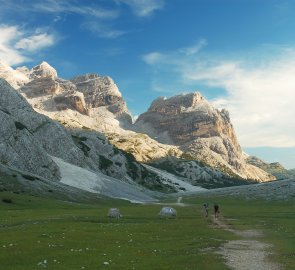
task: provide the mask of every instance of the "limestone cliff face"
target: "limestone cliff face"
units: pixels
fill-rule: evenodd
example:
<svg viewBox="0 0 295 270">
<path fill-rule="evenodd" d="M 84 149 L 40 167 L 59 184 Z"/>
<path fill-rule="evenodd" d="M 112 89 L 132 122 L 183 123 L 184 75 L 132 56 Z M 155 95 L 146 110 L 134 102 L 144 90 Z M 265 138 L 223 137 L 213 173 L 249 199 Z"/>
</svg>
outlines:
<svg viewBox="0 0 295 270">
<path fill-rule="evenodd" d="M 117 117 L 121 118 L 125 118 L 131 124 L 131 117 L 126 104 L 118 88 L 114 82 L 110 77 L 101 77 L 96 74 L 87 74 L 85 75 L 79 76 L 72 79 L 71 82 L 75 84 L 78 90 L 84 94 L 86 104 L 90 108 L 96 108 L 104 106 L 112 113 Z"/>
<path fill-rule="evenodd" d="M 225 110 L 220 111 L 209 104 L 199 92 L 188 94 L 175 96 L 169 99 L 161 98 L 156 99 L 151 105 L 148 111 L 139 116 L 135 124 L 135 130 L 147 133 L 148 135 L 162 143 L 167 143 L 179 146 L 181 150 L 191 155 L 194 159 L 202 161 L 211 166 L 219 169 L 230 174 L 236 174 L 244 178 L 271 180 L 274 178 L 262 170 L 248 164 L 243 157 L 242 152 L 229 117 L 229 113 Z"/>
<path fill-rule="evenodd" d="M 187 95 L 180 95 L 167 99 L 159 98 L 154 101 L 146 113 L 141 114 L 136 122 L 136 126 L 140 127 L 146 124 L 150 125 L 159 134 L 166 133 L 167 140 L 172 142 L 173 144 L 181 146 L 190 144 L 197 138 L 201 138 L 218 137 L 223 136 L 229 139 L 237 152 L 241 150 L 239 145 L 227 112 L 223 111 L 221 112 L 211 106 L 202 96 L 198 91 Z M 162 136 L 158 139 L 165 142 L 165 136 Z"/>
</svg>

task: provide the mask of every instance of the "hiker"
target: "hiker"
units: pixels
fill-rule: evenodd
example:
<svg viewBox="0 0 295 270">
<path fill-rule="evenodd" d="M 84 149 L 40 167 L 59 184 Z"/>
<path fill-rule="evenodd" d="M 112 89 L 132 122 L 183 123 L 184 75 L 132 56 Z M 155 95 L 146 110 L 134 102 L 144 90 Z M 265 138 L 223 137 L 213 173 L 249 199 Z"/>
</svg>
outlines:
<svg viewBox="0 0 295 270">
<path fill-rule="evenodd" d="M 218 204 L 214 204 L 214 211 L 215 219 L 217 219 L 219 215 L 219 205 Z"/>
<path fill-rule="evenodd" d="M 209 204 L 208 203 L 204 203 L 203 206 L 205 214 L 205 217 L 208 217 L 209 211 Z"/>
</svg>

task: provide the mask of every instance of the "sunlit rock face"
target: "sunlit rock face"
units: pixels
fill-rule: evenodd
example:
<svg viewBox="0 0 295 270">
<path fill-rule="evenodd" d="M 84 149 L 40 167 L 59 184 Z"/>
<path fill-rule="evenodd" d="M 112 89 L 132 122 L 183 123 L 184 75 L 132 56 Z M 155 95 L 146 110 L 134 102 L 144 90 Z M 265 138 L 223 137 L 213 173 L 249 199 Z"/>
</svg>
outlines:
<svg viewBox="0 0 295 270">
<path fill-rule="evenodd" d="M 44 60 L 42 63 L 32 68 L 32 69 L 29 74 L 30 79 L 47 78 L 49 77 L 53 79 L 57 78 L 57 73 L 55 69 L 46 62 Z"/>
<path fill-rule="evenodd" d="M 79 76 L 72 79 L 71 82 L 75 84 L 78 90 L 84 94 L 86 104 L 90 108 L 106 107 L 109 111 L 119 118 L 123 118 L 131 124 L 131 116 L 127 108 L 126 102 L 124 100 L 117 86 L 111 78 L 107 76 L 101 77 L 96 74 L 87 74 L 85 75 Z"/>
<path fill-rule="evenodd" d="M 244 158 L 230 119 L 229 114 L 226 110 L 219 110 L 215 108 L 198 92 L 188 94 L 175 96 L 170 98 L 157 98 L 151 105 L 147 112 L 140 115 L 135 124 L 136 130 L 147 134 L 162 143 L 171 144 L 177 146 L 183 151 L 187 153 L 193 158 L 204 162 L 209 165 L 243 177 L 262 180 L 270 180 L 274 178 L 262 170 L 248 164 Z"/>
</svg>

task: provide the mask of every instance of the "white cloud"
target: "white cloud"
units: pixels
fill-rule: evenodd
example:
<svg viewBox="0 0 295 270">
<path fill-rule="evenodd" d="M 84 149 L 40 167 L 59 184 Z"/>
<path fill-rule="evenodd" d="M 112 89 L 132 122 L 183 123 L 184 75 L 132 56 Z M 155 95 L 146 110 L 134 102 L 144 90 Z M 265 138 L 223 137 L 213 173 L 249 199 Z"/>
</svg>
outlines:
<svg viewBox="0 0 295 270">
<path fill-rule="evenodd" d="M 36 11 L 40 12 L 41 11 L 49 13 L 73 13 L 82 15 L 91 16 L 101 19 L 112 19 L 117 17 L 119 13 L 115 10 L 108 10 L 103 8 L 99 6 L 94 5 L 88 6 L 79 4 L 79 2 L 71 0 L 44 0 L 42 1 L 36 1 L 36 2 L 32 4 L 31 8 Z"/>
<path fill-rule="evenodd" d="M 88 30 L 94 34 L 100 37 L 105 38 L 112 39 L 117 38 L 125 34 L 126 32 L 119 30 L 114 29 L 106 25 L 99 22 L 93 21 L 89 21 L 84 23 L 80 26 L 84 29 L 86 29 Z"/>
<path fill-rule="evenodd" d="M 194 56 L 188 55 L 184 49 L 159 55 L 155 59 L 147 57 L 144 61 L 157 70 L 158 81 L 161 75 L 160 71 L 165 72 L 169 69 L 176 76 L 182 80 L 185 85 L 199 84 L 213 88 L 222 88 L 227 92 L 224 96 L 216 98 L 213 102 L 219 107 L 224 107 L 228 109 L 240 142 L 243 147 L 271 146 L 278 147 L 288 147 L 295 146 L 295 123 L 294 119 L 295 113 L 295 51 L 281 48 L 280 53 L 260 62 L 256 58 L 241 59 L 235 58 L 219 60 L 215 55 L 204 55 L 196 53 Z M 154 54 L 151 53 L 146 56 Z"/>
<path fill-rule="evenodd" d="M 33 13 L 31 12 L 40 13 L 40 12 L 47 13 L 51 13 L 57 16 L 64 13 L 73 14 L 77 14 L 89 17 L 95 17 L 99 19 L 111 19 L 118 18 L 119 14 L 118 10 L 114 9 L 106 9 L 96 4 L 86 5 L 81 4 L 84 1 L 66 0 L 37 0 L 33 1 L 27 0 L 0 0 L 1 9 L 0 13 L 7 12 L 11 11 L 15 13 Z"/>
<path fill-rule="evenodd" d="M 20 63 L 25 61 L 26 57 L 18 52 L 18 51 L 14 49 L 12 44 L 21 36 L 21 34 L 17 27 L 13 26 L 0 25 L 0 60 L 4 60 L 7 63 L 11 65 Z"/>
<path fill-rule="evenodd" d="M 245 67 L 241 64 L 231 63 L 223 63 L 216 67 L 198 72 L 196 69 L 194 74 L 188 74 L 188 78 L 192 75 L 191 79 L 196 80 L 204 80 L 208 85 L 213 84 L 219 87 L 223 87 L 227 92 L 227 96 L 221 98 L 216 100 L 216 104 L 222 104 L 231 111 L 232 119 L 242 145 L 246 147 L 269 146 L 286 147 L 295 146 L 295 123 L 294 119 L 295 113 L 295 54 L 288 54 L 280 59 L 275 59 L 263 66 L 259 66 L 255 68 L 250 68 Z"/>
<path fill-rule="evenodd" d="M 197 53 L 203 48 L 207 45 L 207 40 L 203 39 L 201 39 L 196 45 L 189 47 L 185 48 L 181 48 L 180 51 L 180 52 L 185 54 L 186 55 L 190 56 L 191 55 L 195 55 Z"/>
<path fill-rule="evenodd" d="M 151 52 L 146 54 L 142 57 L 144 61 L 148 64 L 152 66 L 156 64 L 165 65 L 170 65 L 170 68 L 174 68 L 176 66 L 181 66 L 185 63 L 186 64 L 193 58 L 191 57 L 197 56 L 200 51 L 207 45 L 207 41 L 204 38 L 197 42 L 197 43 L 190 47 L 186 47 L 178 49 L 178 50 L 166 52 Z"/>
<path fill-rule="evenodd" d="M 7 5 L 5 0 L 0 0 L 0 15 L 14 17 L 18 16 L 18 12 L 22 16 L 25 14 L 39 14 L 52 15 L 52 21 L 55 23 L 65 20 L 67 14 L 75 14 L 82 19 L 82 28 L 89 31 L 97 34 L 97 36 L 104 38 L 116 38 L 126 33 L 120 30 L 114 29 L 111 27 L 109 22 L 111 22 L 118 18 L 120 14 L 120 10 L 115 6 L 107 9 L 103 7 L 98 3 L 93 2 L 88 4 L 82 3 L 84 1 L 68 0 L 38 0 L 34 1 L 26 0 L 10 0 Z M 93 23 L 89 23 L 90 20 Z M 43 42 L 45 37 L 43 37 Z"/>
<path fill-rule="evenodd" d="M 135 14 L 140 17 L 145 17 L 150 15 L 155 11 L 163 8 L 165 3 L 164 4 L 164 0 L 117 0 L 117 2 L 121 2 L 130 6 Z"/>
<path fill-rule="evenodd" d="M 42 33 L 42 34 L 33 35 L 25 38 L 20 39 L 15 45 L 16 50 L 17 49 L 21 49 L 29 52 L 33 52 L 39 50 L 43 48 L 48 47 L 53 45 L 55 40 L 53 35 L 50 35 L 46 33 Z"/>
<path fill-rule="evenodd" d="M 53 45 L 54 45 L 55 41 L 55 36 L 45 33 L 36 33 L 32 34 L 18 27 L 19 26 L 0 25 L 0 59 L 11 65 L 19 64 L 29 60 L 32 53 Z"/>
<path fill-rule="evenodd" d="M 148 64 L 153 65 L 162 60 L 163 56 L 164 55 L 158 52 L 152 52 L 150 53 L 149 53 L 143 56 L 143 60 Z"/>
</svg>

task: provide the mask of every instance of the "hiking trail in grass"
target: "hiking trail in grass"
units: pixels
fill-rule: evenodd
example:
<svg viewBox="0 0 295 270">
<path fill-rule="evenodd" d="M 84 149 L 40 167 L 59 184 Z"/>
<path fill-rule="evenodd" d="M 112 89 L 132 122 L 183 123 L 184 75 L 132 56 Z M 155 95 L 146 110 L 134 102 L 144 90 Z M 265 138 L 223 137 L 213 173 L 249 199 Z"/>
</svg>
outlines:
<svg viewBox="0 0 295 270">
<path fill-rule="evenodd" d="M 256 239 L 262 236 L 262 232 L 255 230 L 248 230 L 242 231 L 233 229 L 223 221 L 219 219 L 212 217 L 214 221 L 214 227 L 229 231 L 233 233 L 242 238 L 243 239 L 237 240 L 232 240 L 227 242 L 220 247 L 215 253 L 222 255 L 226 261 L 226 265 L 235 270 L 266 270 L 264 269 L 273 270 L 282 270 L 282 267 L 278 264 L 270 261 L 268 257 L 272 254 L 271 249 L 272 245 L 263 242 Z"/>
</svg>

